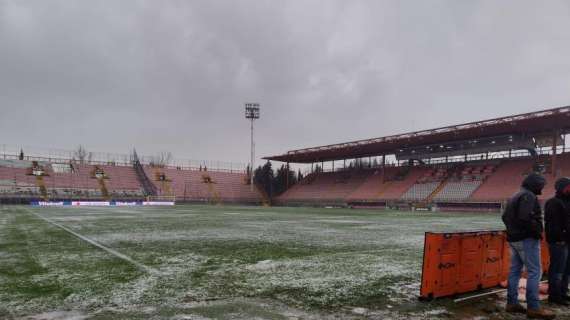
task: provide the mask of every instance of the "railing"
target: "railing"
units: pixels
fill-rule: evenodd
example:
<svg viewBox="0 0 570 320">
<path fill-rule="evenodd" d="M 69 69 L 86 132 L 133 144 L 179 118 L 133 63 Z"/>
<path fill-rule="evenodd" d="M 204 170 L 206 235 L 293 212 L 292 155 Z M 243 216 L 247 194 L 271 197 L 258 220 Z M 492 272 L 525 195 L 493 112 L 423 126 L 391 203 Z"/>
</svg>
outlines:
<svg viewBox="0 0 570 320">
<path fill-rule="evenodd" d="M 133 166 L 133 156 L 129 154 L 106 153 L 100 152 L 87 152 L 83 160 L 79 160 L 75 151 L 56 149 L 45 149 L 33 147 L 15 147 L 4 144 L 0 144 L 0 159 L 13 160 L 18 160 L 20 157 L 20 150 L 23 150 L 24 154 L 23 160 L 54 163 L 74 163 L 96 165 Z M 173 169 L 197 171 L 207 169 L 208 171 L 238 173 L 246 173 L 246 165 L 241 163 L 211 160 L 172 159 L 159 166 Z M 156 164 L 157 156 L 139 156 L 140 164 L 147 165 Z"/>
<path fill-rule="evenodd" d="M 488 159 L 485 154 L 469 155 L 465 159 L 465 156 L 458 156 L 450 157 L 447 159 L 443 158 L 433 159 L 421 159 L 425 162 L 424 166 L 444 165 L 449 164 L 471 163 L 499 161 L 511 159 L 512 160 L 530 158 L 531 154 L 525 150 L 515 150 L 510 153 L 508 152 L 497 152 L 489 153 Z M 320 168 L 318 172 L 328 173 L 333 172 L 338 172 L 360 170 L 376 170 L 382 168 L 382 164 L 376 163 L 378 164 L 370 163 L 364 159 L 357 165 L 352 164 L 352 166 L 329 168 Z M 553 154 L 552 148 L 539 148 L 537 151 L 538 156 L 549 156 Z M 404 167 L 408 165 L 403 162 L 387 162 L 385 167 Z M 570 150 L 561 146 L 557 148 L 557 156 L 570 154 Z M 316 173 L 316 170 L 312 170 L 309 166 L 302 171 L 303 175 L 306 176 L 312 173 Z"/>
<path fill-rule="evenodd" d="M 150 180 L 144 171 L 143 167 L 139 161 L 135 161 L 134 166 L 137 177 L 139 181 L 139 182 L 143 188 L 146 196 L 155 196 L 157 195 L 157 191 L 156 187 Z"/>
</svg>

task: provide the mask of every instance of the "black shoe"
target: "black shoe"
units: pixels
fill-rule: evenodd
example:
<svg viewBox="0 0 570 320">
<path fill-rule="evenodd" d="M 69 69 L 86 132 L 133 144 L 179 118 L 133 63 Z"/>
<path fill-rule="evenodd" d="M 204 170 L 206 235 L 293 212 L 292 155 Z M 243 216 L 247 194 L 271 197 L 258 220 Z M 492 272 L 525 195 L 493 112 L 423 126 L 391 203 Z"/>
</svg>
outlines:
<svg viewBox="0 0 570 320">
<path fill-rule="evenodd" d="M 549 303 L 550 303 L 563 306 L 570 306 L 570 303 L 565 299 L 561 297 L 549 297 L 548 299 Z"/>
</svg>

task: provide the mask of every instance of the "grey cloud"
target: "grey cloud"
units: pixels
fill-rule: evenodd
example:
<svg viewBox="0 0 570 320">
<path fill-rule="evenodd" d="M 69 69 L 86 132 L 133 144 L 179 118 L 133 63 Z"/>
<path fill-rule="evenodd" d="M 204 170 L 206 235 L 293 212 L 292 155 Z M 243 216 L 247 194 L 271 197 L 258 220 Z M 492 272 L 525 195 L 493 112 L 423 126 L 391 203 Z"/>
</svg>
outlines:
<svg viewBox="0 0 570 320">
<path fill-rule="evenodd" d="M 125 152 L 135 145 L 144 153 L 170 150 L 179 158 L 205 158 L 246 162 L 249 154 L 248 124 L 243 117 L 243 102 L 257 100 L 262 104 L 262 118 L 257 124 L 257 154 L 261 156 L 283 152 L 288 149 L 378 136 L 570 104 L 570 18 L 570 5 L 565 1 L 534 2 L 529 1 L 285 1 L 53 1 L 0 0 L 0 143 L 50 146 L 68 149 L 81 143 L 92 149 Z"/>
</svg>

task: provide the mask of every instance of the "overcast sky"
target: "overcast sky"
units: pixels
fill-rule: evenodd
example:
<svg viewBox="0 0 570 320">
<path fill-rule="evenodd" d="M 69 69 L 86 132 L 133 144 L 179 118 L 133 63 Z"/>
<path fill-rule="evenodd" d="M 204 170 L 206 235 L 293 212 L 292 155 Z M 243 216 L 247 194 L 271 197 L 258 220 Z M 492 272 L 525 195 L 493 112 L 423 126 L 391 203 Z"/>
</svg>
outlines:
<svg viewBox="0 0 570 320">
<path fill-rule="evenodd" d="M 291 149 L 380 136 L 566 105 L 570 105 L 570 1 L 457 1 L 300 0 L 294 1 L 194 0 L 174 1 L 51 1 L 0 0 L 0 144 L 41 146 L 70 149 L 82 143 L 88 150 L 127 153 L 134 145 L 144 155 L 169 150 L 178 158 L 209 159 L 247 162 L 249 155 L 249 124 L 244 118 L 244 101 L 258 101 L 262 109 L 261 119 L 256 123 L 258 156 L 278 154 Z"/>
</svg>

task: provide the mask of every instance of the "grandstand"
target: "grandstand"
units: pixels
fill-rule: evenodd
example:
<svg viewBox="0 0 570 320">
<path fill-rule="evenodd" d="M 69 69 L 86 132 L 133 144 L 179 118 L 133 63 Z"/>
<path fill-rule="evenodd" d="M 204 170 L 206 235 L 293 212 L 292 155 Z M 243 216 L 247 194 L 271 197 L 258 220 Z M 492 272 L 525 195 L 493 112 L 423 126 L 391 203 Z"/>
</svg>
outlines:
<svg viewBox="0 0 570 320">
<path fill-rule="evenodd" d="M 144 170 L 147 176 L 151 177 L 151 181 L 156 187 L 159 196 L 174 196 L 178 199 L 185 202 L 226 203 L 230 202 L 235 203 L 257 203 L 260 199 L 259 191 L 252 191 L 249 186 L 247 177 L 244 172 L 240 173 L 219 171 L 193 170 L 184 170 L 180 168 L 158 167 L 150 165 L 145 165 Z"/>
<path fill-rule="evenodd" d="M 554 192 L 553 183 L 556 178 L 570 174 L 570 154 L 566 149 L 565 137 L 570 131 L 570 106 L 441 128 L 384 137 L 290 151 L 282 155 L 264 157 L 268 160 L 310 165 L 311 170 L 303 179 L 272 200 L 279 205 L 345 206 L 392 208 L 419 208 L 436 210 L 498 210 L 519 187 L 524 176 L 533 171 L 541 171 L 549 181 L 540 199 L 544 200 Z M 31 152 L 23 156 L 13 150 L 0 155 L 0 202 L 23 203 L 41 200 L 141 200 L 149 196 L 173 198 L 180 202 L 217 203 L 259 203 L 268 200 L 256 185 L 252 190 L 244 166 L 232 164 L 217 166 L 213 163 L 205 163 L 185 165 L 179 162 L 158 163 L 151 157 L 139 157 L 135 155 L 118 155 L 106 160 L 96 155 L 88 159 L 76 160 L 71 153 L 54 157 Z M 343 162 L 342 167 L 334 164 L 339 161 Z"/>
<path fill-rule="evenodd" d="M 0 156 L 0 203 L 26 203 L 42 200 L 58 201 L 69 200 L 104 201 L 120 200 L 143 201 L 147 196 L 175 198 L 177 202 L 228 203 L 261 203 L 262 196 L 257 188 L 251 189 L 245 169 L 235 165 L 226 168 L 213 166 L 187 167 L 179 165 L 157 165 L 148 160 L 141 160 L 136 156 L 121 156 L 120 158 L 133 160 L 123 161 L 79 161 L 70 156 L 53 158 L 38 155 L 22 156 L 15 154 L 5 153 Z"/>
<path fill-rule="evenodd" d="M 543 200 L 552 195 L 556 178 L 570 174 L 570 155 L 566 149 L 565 137 L 570 131 L 570 106 L 535 112 L 385 137 L 289 151 L 281 155 L 264 157 L 264 159 L 284 162 L 311 165 L 311 171 L 304 179 L 277 198 L 277 203 L 284 205 L 345 205 L 359 207 L 391 207 L 420 208 L 436 210 L 498 210 L 508 198 L 520 188 L 520 183 L 524 176 L 533 171 L 544 173 L 548 183 L 540 199 Z M 334 167 L 339 160 L 351 166 Z M 329 170 L 325 169 L 327 163 L 331 163 Z"/>
</svg>

